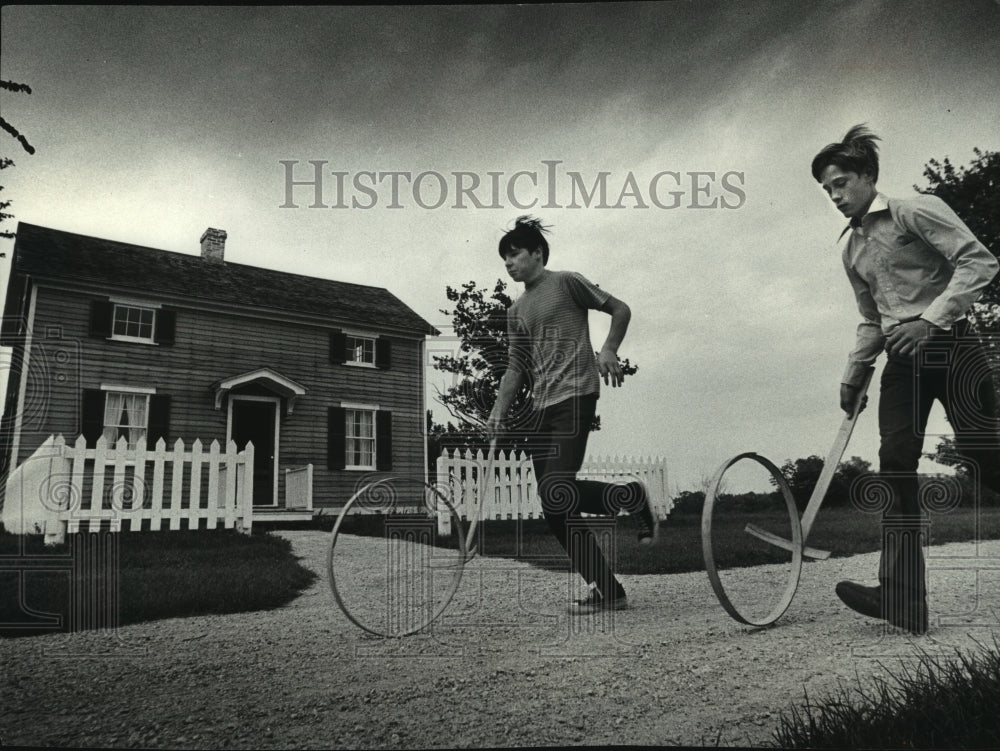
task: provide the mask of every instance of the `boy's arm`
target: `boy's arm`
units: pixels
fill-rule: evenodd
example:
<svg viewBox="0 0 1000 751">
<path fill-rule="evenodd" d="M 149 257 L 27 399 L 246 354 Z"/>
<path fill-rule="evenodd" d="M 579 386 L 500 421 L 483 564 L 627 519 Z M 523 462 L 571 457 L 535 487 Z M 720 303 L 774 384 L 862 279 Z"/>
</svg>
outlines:
<svg viewBox="0 0 1000 751">
<path fill-rule="evenodd" d="M 629 324 L 631 313 L 629 305 L 605 292 L 577 272 L 569 272 L 561 275 L 560 280 L 566 287 L 576 303 L 582 308 L 599 310 L 612 316 L 609 333 L 598 355 L 597 361 L 599 372 L 605 383 L 617 387 L 623 383 L 624 375 L 618 362 L 617 351 L 626 333 Z"/>
<path fill-rule="evenodd" d="M 486 424 L 487 433 L 492 437 L 498 434 L 502 426 L 502 420 L 512 405 L 524 382 L 524 373 L 517 369 L 508 368 L 502 377 L 499 385 L 497 397 Z"/>
<path fill-rule="evenodd" d="M 508 353 L 507 364 L 499 385 L 497 396 L 490 414 L 487 420 L 486 429 L 490 437 L 495 437 L 502 428 L 502 420 L 509 410 L 526 380 L 525 371 L 527 364 L 527 353 L 523 336 L 515 325 L 508 312 L 507 330 L 508 338 Z"/>
<path fill-rule="evenodd" d="M 842 378 L 840 389 L 840 406 L 846 413 L 851 414 L 868 369 L 872 365 L 884 346 L 885 337 L 881 329 L 880 318 L 877 307 L 868 285 L 849 264 L 845 255 L 844 266 L 856 298 L 863 321 L 857 327 L 855 345 L 848 357 L 848 363 Z"/>
<path fill-rule="evenodd" d="M 622 385 L 624 378 L 617 356 L 617 351 L 627 331 L 631 315 L 630 307 L 624 302 L 614 297 L 609 295 L 607 301 L 598 309 L 611 315 L 611 323 L 608 335 L 598 355 L 598 367 L 605 384 L 610 384 L 613 388 Z"/>
<path fill-rule="evenodd" d="M 998 261 L 945 202 L 934 196 L 923 196 L 896 205 L 895 219 L 908 231 L 919 237 L 925 244 L 945 257 L 954 270 L 948 285 L 936 299 L 932 301 L 919 319 L 902 323 L 889 336 L 888 343 L 891 354 L 908 355 L 935 328 L 950 329 L 953 323 L 963 316 L 982 291 L 992 280 L 1000 268 Z"/>
</svg>

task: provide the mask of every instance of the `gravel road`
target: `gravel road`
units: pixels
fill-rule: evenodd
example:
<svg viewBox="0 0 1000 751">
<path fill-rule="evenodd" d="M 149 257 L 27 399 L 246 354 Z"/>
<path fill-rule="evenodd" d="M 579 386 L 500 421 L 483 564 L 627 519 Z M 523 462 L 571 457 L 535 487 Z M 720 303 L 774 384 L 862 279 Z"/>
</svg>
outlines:
<svg viewBox="0 0 1000 751">
<path fill-rule="evenodd" d="M 166 620 L 123 627 L 114 632 L 47 635 L 0 641 L 0 745 L 145 748 L 438 748 L 571 745 L 769 745 L 780 712 L 848 686 L 914 664 L 919 650 L 944 656 L 991 641 L 999 626 L 993 607 L 1000 599 L 1000 542 L 933 547 L 928 563 L 932 608 L 931 632 L 915 638 L 848 611 L 836 599 L 832 588 L 842 577 L 871 582 L 878 558 L 873 554 L 806 564 L 793 604 L 774 627 L 757 631 L 734 622 L 720 607 L 704 573 L 623 577 L 632 606 L 607 618 L 569 618 L 564 606 L 578 586 L 565 572 L 545 571 L 520 562 L 478 558 L 467 566 L 457 598 L 432 633 L 388 641 L 363 633 L 344 618 L 330 594 L 324 570 L 328 534 L 310 531 L 283 532 L 304 562 L 322 575 L 310 590 L 285 607 L 275 611 Z M 773 596 L 784 575 L 778 566 L 727 573 L 726 590 L 742 597 Z M 374 563 L 361 544 L 343 564 L 369 570 Z"/>
</svg>

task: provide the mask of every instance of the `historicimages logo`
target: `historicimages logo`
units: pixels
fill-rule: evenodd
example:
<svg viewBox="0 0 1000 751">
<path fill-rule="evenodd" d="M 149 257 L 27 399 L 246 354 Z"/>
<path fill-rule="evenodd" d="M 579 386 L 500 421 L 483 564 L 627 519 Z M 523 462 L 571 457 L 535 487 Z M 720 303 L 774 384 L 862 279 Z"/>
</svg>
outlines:
<svg viewBox="0 0 1000 751">
<path fill-rule="evenodd" d="M 609 209 L 740 209 L 746 201 L 745 173 L 741 171 L 694 171 L 660 170 L 647 173 L 602 171 L 588 173 L 565 169 L 561 160 L 541 160 L 538 167 L 513 171 L 449 171 L 365 170 L 353 171 L 331 168 L 328 160 L 291 160 L 280 160 L 284 201 L 279 208 L 344 209 L 442 209 Z"/>
</svg>

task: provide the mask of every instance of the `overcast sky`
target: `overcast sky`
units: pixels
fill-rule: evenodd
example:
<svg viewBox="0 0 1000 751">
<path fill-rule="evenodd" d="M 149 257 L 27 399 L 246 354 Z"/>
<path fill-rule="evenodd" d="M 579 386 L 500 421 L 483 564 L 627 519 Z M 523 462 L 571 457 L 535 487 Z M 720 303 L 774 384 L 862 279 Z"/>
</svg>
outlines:
<svg viewBox="0 0 1000 751">
<path fill-rule="evenodd" d="M 931 157 L 968 164 L 975 148 L 1000 149 L 1000 3 L 992 0 L 677 2 L 629 5 L 310 8 L 3 7 L 1 77 L 31 85 L 32 95 L 3 93 L 2 110 L 38 150 L 30 157 L 4 133 L 2 151 L 17 163 L 0 175 L 17 220 L 179 252 L 197 253 L 200 234 L 209 226 L 227 230 L 227 260 L 387 288 L 444 333 L 429 350 L 451 347 L 444 287 L 474 280 L 485 287 L 506 276 L 495 245 L 524 205 L 553 227 L 549 268 L 578 270 L 632 307 L 634 317 L 620 354 L 640 366 L 622 390 L 604 389 L 598 408 L 605 428 L 590 439 L 592 454 L 666 456 L 671 490 L 691 489 L 734 454 L 754 450 L 776 461 L 828 452 L 840 423 L 838 385 L 859 316 L 835 244 L 844 222 L 809 174 L 811 157 L 857 122 L 866 122 L 883 138 L 880 188 L 889 195 L 909 196 Z M 848 452 L 878 463 L 874 401 L 859 423 Z M 285 161 L 293 161 L 293 180 L 313 179 L 312 161 L 324 161 L 321 209 L 310 186 L 293 186 L 288 208 Z M 607 198 L 573 196 L 574 172 L 587 190 L 603 178 Z M 609 319 L 592 313 L 594 346 L 600 347 Z M 0 241 L 4 287 L 12 242 Z M 456 182 L 479 187 L 457 198 Z"/>
</svg>

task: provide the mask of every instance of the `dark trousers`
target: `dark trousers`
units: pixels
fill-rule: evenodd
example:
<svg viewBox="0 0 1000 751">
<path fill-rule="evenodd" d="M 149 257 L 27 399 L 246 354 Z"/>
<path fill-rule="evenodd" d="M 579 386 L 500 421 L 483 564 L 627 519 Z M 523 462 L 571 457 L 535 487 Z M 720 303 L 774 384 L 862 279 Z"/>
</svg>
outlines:
<svg viewBox="0 0 1000 751">
<path fill-rule="evenodd" d="M 621 510 L 632 511 L 639 501 L 638 485 L 633 484 L 623 485 L 575 479 L 584 459 L 589 432 L 596 408 L 597 396 L 593 395 L 563 401 L 535 412 L 531 420 L 531 433 L 528 444 L 544 516 L 551 531 L 566 551 L 574 568 L 588 583 L 595 584 L 605 597 L 621 596 L 625 592 L 599 545 L 593 530 L 581 521 L 581 513 L 614 516 Z"/>
<path fill-rule="evenodd" d="M 889 357 L 882 374 L 879 412 L 881 477 L 891 491 L 892 500 L 883 517 L 883 546 L 878 576 L 887 602 L 900 607 L 925 603 L 926 587 L 922 546 L 926 541 L 926 521 L 920 501 L 917 470 L 923 447 L 928 416 L 935 399 L 941 402 L 955 435 L 957 447 L 970 466 L 971 474 L 988 487 L 999 489 L 1000 445 L 998 441 L 996 395 L 986 354 L 980 342 L 962 320 L 949 332 L 940 332 L 924 343 L 912 357 Z"/>
</svg>

